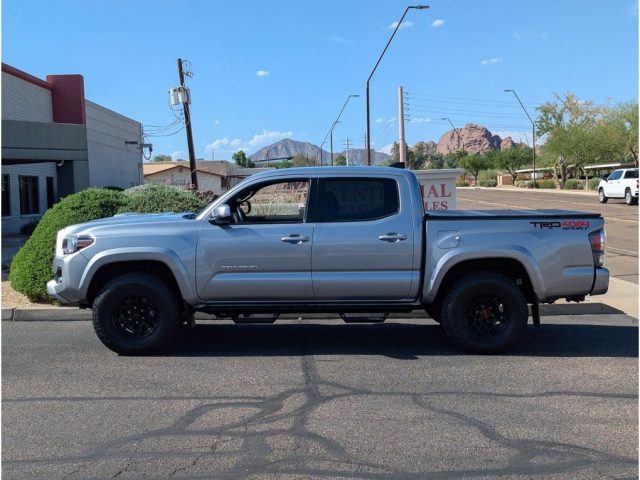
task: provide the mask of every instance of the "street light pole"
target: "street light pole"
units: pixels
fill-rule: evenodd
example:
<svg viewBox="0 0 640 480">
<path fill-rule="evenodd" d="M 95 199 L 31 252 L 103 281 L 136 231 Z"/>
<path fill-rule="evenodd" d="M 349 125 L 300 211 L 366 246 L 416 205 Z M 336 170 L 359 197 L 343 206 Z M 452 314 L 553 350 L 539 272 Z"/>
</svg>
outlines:
<svg viewBox="0 0 640 480">
<path fill-rule="evenodd" d="M 331 136 L 330 145 L 331 143 L 331 164 L 333 167 L 333 148 L 332 137 L 333 129 L 335 128 L 336 124 L 341 122 L 339 120 L 342 114 L 345 109 L 347 104 L 351 98 L 356 98 L 361 95 L 355 94 L 350 94 L 347 98 L 335 121 L 333 123 L 330 129 L 322 143 L 322 145 L 325 143 L 328 136 Z M 321 148 L 321 166 L 322 164 L 322 146 Z"/>
<path fill-rule="evenodd" d="M 410 9 L 416 9 L 420 10 L 430 8 L 426 5 L 417 5 L 413 6 L 407 6 L 404 12 L 377 61 L 366 82 L 366 125 L 367 131 L 366 135 L 367 139 L 366 145 L 367 155 L 367 165 L 371 166 L 371 143 L 370 120 L 370 96 L 369 83 L 377 68 L 382 58 L 387 50 L 397 31 L 402 24 L 403 20 Z"/>
<path fill-rule="evenodd" d="M 535 132 L 535 124 L 525 108 L 515 90 L 511 89 L 505 89 L 504 92 L 512 92 L 528 118 L 532 125 L 532 133 L 533 155 L 533 189 L 537 188 L 536 179 L 536 155 Z"/>
<path fill-rule="evenodd" d="M 464 155 L 465 152 L 465 149 L 464 144 L 458 131 L 458 129 L 456 129 L 450 119 L 446 117 L 444 117 L 440 120 L 447 120 L 452 127 L 458 138 L 458 140 L 462 147 L 462 151 Z"/>
</svg>

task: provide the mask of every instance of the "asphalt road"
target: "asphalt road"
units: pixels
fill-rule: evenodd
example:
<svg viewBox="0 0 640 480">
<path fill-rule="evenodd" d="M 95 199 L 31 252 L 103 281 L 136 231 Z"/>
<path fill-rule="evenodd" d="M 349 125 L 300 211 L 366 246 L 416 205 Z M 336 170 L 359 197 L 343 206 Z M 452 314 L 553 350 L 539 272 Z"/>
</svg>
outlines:
<svg viewBox="0 0 640 480">
<path fill-rule="evenodd" d="M 199 478 L 365 479 L 536 478 L 571 479 L 638 478 L 638 321 L 623 315 L 582 316 L 545 317 L 542 329 L 529 328 L 524 340 L 507 356 L 478 356 L 461 354 L 451 347 L 439 326 L 427 320 L 398 321 L 377 325 L 351 325 L 294 321 L 268 326 L 219 324 L 200 325 L 168 355 L 149 357 L 119 357 L 100 345 L 89 322 L 2 322 L 2 479 Z"/>
<path fill-rule="evenodd" d="M 599 204 L 596 193 L 590 194 L 558 193 L 551 190 L 534 191 L 523 189 L 457 189 L 457 209 L 559 209 L 576 210 L 603 214 L 607 236 L 607 251 L 605 265 L 614 277 L 638 284 L 638 206 L 627 206 L 623 200 L 610 199 L 607 204 Z"/>
</svg>

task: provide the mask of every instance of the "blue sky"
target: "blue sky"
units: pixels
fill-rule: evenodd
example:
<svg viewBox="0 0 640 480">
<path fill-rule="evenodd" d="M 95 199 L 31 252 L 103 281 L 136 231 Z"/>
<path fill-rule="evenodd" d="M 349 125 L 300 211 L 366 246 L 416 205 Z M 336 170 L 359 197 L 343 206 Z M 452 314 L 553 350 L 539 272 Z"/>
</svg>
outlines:
<svg viewBox="0 0 640 480">
<path fill-rule="evenodd" d="M 350 94 L 361 95 L 351 99 L 334 131 L 334 150 L 339 151 L 347 138 L 357 147 L 364 146 L 365 120 L 365 82 L 392 31 L 391 27 L 409 3 L 376 0 L 184 1 L 3 0 L 2 4 L 2 61 L 44 79 L 47 74 L 79 73 L 85 76 L 85 97 L 143 123 L 146 131 L 164 135 L 149 137 L 155 154 L 163 153 L 187 159 L 185 133 L 178 126 L 164 130 L 152 126 L 169 126 L 176 120 L 168 105 L 168 89 L 178 83 L 176 61 L 179 56 L 192 62 L 193 77 L 187 80 L 192 93 L 192 122 L 197 158 L 229 159 L 237 148 L 249 152 L 286 137 L 319 145 Z M 397 87 L 403 85 L 406 92 L 406 142 L 436 140 L 451 127 L 442 117 L 449 117 L 457 128 L 471 122 L 485 125 L 494 133 L 530 141 L 530 125 L 513 96 L 502 92 L 506 88 L 515 89 L 533 116 L 536 105 L 568 91 L 598 103 L 628 101 L 638 97 L 638 0 L 509 1 L 433 0 L 428 10 L 410 11 L 371 81 L 371 126 L 373 147 L 381 150 L 397 139 Z"/>
</svg>

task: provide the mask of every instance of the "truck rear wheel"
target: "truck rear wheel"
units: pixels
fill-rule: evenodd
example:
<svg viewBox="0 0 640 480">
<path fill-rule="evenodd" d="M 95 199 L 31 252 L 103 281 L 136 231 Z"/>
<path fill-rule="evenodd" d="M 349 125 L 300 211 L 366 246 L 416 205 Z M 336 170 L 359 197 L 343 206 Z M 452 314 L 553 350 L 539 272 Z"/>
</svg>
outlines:
<svg viewBox="0 0 640 480">
<path fill-rule="evenodd" d="M 628 205 L 634 205 L 637 201 L 635 197 L 633 195 L 631 191 L 631 189 L 627 188 L 625 192 L 625 203 Z"/>
<path fill-rule="evenodd" d="M 503 275 L 493 272 L 479 272 L 462 277 L 456 281 L 444 297 L 441 319 L 441 323 L 450 339 L 457 347 L 473 353 L 487 354 L 501 352 L 512 346 L 523 334 L 528 318 L 528 310 L 525 295 L 512 281 Z"/>
<path fill-rule="evenodd" d="M 104 345 L 113 351 L 125 355 L 147 354 L 158 351 L 177 335 L 180 321 L 180 308 L 175 293 L 163 282 L 150 274 L 133 272 L 121 275 L 111 280 L 101 289 L 93 304 L 93 326 L 98 337 Z"/>
</svg>

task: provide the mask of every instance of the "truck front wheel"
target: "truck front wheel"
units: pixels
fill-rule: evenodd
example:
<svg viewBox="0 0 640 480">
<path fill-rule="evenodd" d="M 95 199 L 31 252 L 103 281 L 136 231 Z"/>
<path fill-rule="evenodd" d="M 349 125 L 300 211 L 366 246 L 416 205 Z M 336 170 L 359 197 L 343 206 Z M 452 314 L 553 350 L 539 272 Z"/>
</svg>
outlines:
<svg viewBox="0 0 640 480">
<path fill-rule="evenodd" d="M 125 355 L 148 354 L 159 350 L 178 334 L 180 319 L 180 308 L 175 294 L 167 285 L 157 278 L 149 274 L 141 272 L 121 274 L 108 282 L 100 291 L 93 304 L 93 326 L 98 337 L 104 345 L 115 352 Z"/>
<path fill-rule="evenodd" d="M 603 203 L 607 203 L 608 199 L 608 197 L 606 196 L 603 188 L 600 188 L 599 191 L 598 196 L 599 194 L 599 202 L 605 204 Z"/>
<path fill-rule="evenodd" d="M 444 297 L 441 318 L 442 325 L 449 338 L 457 347 L 473 353 L 487 354 L 501 352 L 512 346 L 523 334 L 528 318 L 528 309 L 524 294 L 512 281 L 503 275 L 493 272 L 478 272 L 458 279 Z"/>
</svg>

